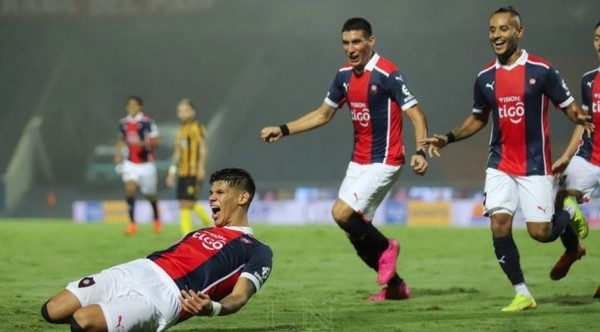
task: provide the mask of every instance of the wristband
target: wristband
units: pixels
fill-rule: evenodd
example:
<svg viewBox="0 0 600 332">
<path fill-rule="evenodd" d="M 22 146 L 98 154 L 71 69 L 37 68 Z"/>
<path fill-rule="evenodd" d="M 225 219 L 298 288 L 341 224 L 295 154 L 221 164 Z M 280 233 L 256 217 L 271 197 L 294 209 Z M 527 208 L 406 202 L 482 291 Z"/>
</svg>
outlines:
<svg viewBox="0 0 600 332">
<path fill-rule="evenodd" d="M 286 136 L 290 134 L 289 129 L 287 125 L 288 124 L 284 124 L 279 126 L 280 130 L 281 130 L 282 136 Z"/>
<path fill-rule="evenodd" d="M 168 175 L 173 176 L 177 173 L 177 166 L 173 165 L 170 165 L 168 169 Z"/>
<path fill-rule="evenodd" d="M 212 307 L 213 307 L 212 311 L 209 316 L 213 317 L 214 316 L 218 316 L 222 308 L 222 305 L 218 302 L 212 301 Z"/>
<path fill-rule="evenodd" d="M 419 155 L 426 159 L 426 154 L 424 150 L 422 148 L 421 150 L 417 150 L 415 154 L 418 155 Z"/>
<path fill-rule="evenodd" d="M 455 136 L 452 132 L 452 131 L 446 134 L 447 140 L 447 142 L 448 144 L 456 141 L 456 137 Z"/>
</svg>

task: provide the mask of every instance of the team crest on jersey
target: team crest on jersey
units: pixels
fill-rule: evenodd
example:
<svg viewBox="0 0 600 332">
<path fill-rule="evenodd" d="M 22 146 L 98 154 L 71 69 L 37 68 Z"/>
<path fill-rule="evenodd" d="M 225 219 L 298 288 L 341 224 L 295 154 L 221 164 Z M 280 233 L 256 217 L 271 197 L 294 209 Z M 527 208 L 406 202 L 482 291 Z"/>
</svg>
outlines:
<svg viewBox="0 0 600 332">
<path fill-rule="evenodd" d="M 375 84 L 373 84 L 371 85 L 369 90 L 371 94 L 376 95 L 378 94 L 378 90 L 379 90 L 377 85 Z"/>
<path fill-rule="evenodd" d="M 91 286 L 95 284 L 93 277 L 86 277 L 82 279 L 81 279 L 78 285 L 78 288 L 85 288 Z"/>
<path fill-rule="evenodd" d="M 528 85 L 531 87 L 534 87 L 537 82 L 536 78 L 534 77 L 530 77 L 528 81 Z"/>
</svg>

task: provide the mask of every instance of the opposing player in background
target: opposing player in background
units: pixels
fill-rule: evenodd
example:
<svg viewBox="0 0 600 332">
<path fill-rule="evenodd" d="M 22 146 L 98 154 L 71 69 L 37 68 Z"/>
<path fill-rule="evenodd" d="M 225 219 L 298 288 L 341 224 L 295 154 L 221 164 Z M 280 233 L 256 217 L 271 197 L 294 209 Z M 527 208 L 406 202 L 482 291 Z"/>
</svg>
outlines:
<svg viewBox="0 0 600 332">
<path fill-rule="evenodd" d="M 553 165 L 553 170 L 559 178 L 563 179 L 562 188 L 575 197 L 579 203 L 587 202 L 592 192 L 600 186 L 600 133 L 594 129 L 589 136 L 585 132 L 585 128 L 581 126 L 576 126 L 569 144 L 561 157 L 557 159 Z M 582 103 L 582 108 L 590 114 L 595 127 L 600 126 L 600 67 L 584 74 L 581 81 Z M 554 280 L 559 280 L 566 276 L 572 264 L 583 257 L 586 253 L 585 247 L 579 243 L 579 239 L 572 230 L 567 229 L 561 238 L 565 251 L 551 271 L 549 276 Z M 600 21 L 595 26 L 593 46 L 600 60 Z M 600 298 L 600 285 L 594 297 Z"/>
<path fill-rule="evenodd" d="M 189 233 L 183 239 L 166 250 L 154 252 L 145 258 L 118 265 L 70 283 L 41 307 L 41 314 L 47 322 L 59 324 L 70 324 L 72 331 L 162 331 L 193 316 L 213 316 L 233 314 L 243 307 L 252 296 L 261 289 L 269 276 L 272 266 L 272 252 L 269 246 L 257 240 L 248 224 L 247 213 L 255 192 L 255 184 L 249 173 L 241 169 L 222 169 L 212 174 L 210 180 L 211 187 L 209 199 L 216 227 L 202 229 Z"/>
<path fill-rule="evenodd" d="M 354 151 L 336 201 L 332 209 L 333 218 L 347 234 L 359 257 L 370 267 L 377 271 L 379 284 L 388 286 L 368 299 L 372 301 L 407 299 L 411 294 L 406 282 L 396 273 L 396 263 L 400 247 L 396 240 L 386 238 L 371 222 L 378 206 L 400 175 L 405 159 L 402 131 L 403 114 L 407 115 L 414 125 L 416 141 L 422 141 L 426 136 L 427 124 L 426 119 L 404 76 L 393 63 L 373 51 L 375 42 L 370 23 L 363 18 L 352 18 L 344 23 L 341 34 L 342 44 L 348 63 L 340 68 L 323 103 L 320 107 L 298 119 L 277 127 L 267 127 L 261 130 L 261 138 L 266 142 L 274 142 L 287 135 L 296 134 L 317 128 L 330 122 L 337 110 L 347 103 L 350 109 L 350 114 L 354 127 Z M 417 174 L 424 175 L 428 167 L 423 147 L 420 142 L 410 160 L 410 165 Z"/>
<path fill-rule="evenodd" d="M 167 185 L 170 187 L 176 186 L 177 195 L 180 205 L 180 227 L 183 235 L 188 234 L 193 228 L 192 210 L 193 209 L 206 227 L 212 224 L 205 210 L 199 202 L 197 202 L 202 184 L 205 179 L 205 167 L 207 152 L 207 146 L 205 141 L 206 131 L 204 126 L 200 121 L 196 120 L 196 111 L 192 102 L 188 99 L 182 99 L 177 106 L 177 116 L 182 124 L 176 133 L 175 148 L 172 161 L 166 180 Z"/>
<path fill-rule="evenodd" d="M 490 16 L 489 41 L 497 58 L 479 73 L 474 85 L 474 103 L 472 112 L 462 124 L 445 135 L 437 135 L 424 141 L 430 145 L 429 153 L 439 155 L 438 150 L 450 143 L 468 138 L 486 126 L 491 116 L 493 124 L 486 172 L 484 205 L 486 215 L 490 216 L 495 253 L 501 267 L 515 289 L 516 295 L 513 301 L 501 310 L 509 312 L 536 308 L 537 304 L 527 287 L 520 264 L 519 252 L 512 236 L 513 215 L 519 203 L 525 217 L 528 231 L 531 237 L 540 242 L 554 241 L 571 224 L 582 238 L 587 235 L 587 222 L 572 197 L 565 199 L 565 209 L 554 212 L 552 188 L 553 184 L 547 116 L 548 99 L 560 107 L 570 120 L 589 129 L 593 126 L 588 122 L 590 118 L 574 100 L 559 73 L 547 61 L 529 54 L 518 46 L 524 31 L 519 13 L 512 7 L 499 9 Z"/>
<path fill-rule="evenodd" d="M 160 142 L 158 129 L 153 120 L 143 113 L 143 100 L 137 96 L 128 97 L 126 108 L 128 115 L 119 121 L 119 135 L 114 158 L 115 165 L 122 165 L 122 179 L 124 184 L 129 217 L 130 221 L 125 231 L 125 235 L 131 235 L 137 232 L 137 225 L 134 217 L 135 197 L 138 190 L 149 200 L 153 211 L 154 220 L 153 227 L 157 234 L 161 232 L 161 225 L 157 203 L 157 171 L 154 162 L 154 149 Z M 128 149 L 127 159 L 123 160 L 122 150 L 125 145 Z"/>
</svg>

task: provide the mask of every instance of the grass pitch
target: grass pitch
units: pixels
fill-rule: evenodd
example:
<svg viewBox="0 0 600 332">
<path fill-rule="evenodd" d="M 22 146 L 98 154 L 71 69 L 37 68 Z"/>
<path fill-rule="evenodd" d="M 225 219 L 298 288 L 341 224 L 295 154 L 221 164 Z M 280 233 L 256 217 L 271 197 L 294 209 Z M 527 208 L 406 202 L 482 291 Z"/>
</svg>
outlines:
<svg viewBox="0 0 600 332">
<path fill-rule="evenodd" d="M 567 277 L 559 282 L 549 280 L 549 270 L 563 251 L 560 243 L 540 244 L 529 238 L 524 230 L 515 230 L 515 238 L 520 250 L 522 264 L 529 287 L 538 303 L 538 310 L 515 313 L 501 313 L 500 308 L 508 304 L 515 294 L 494 257 L 490 232 L 486 229 L 468 229 L 381 227 L 384 233 L 399 240 L 402 247 L 398 264 L 401 275 L 411 287 L 412 296 L 410 300 L 373 303 L 365 301 L 368 296 L 379 291 L 375 273 L 363 265 L 340 230 L 333 226 L 255 226 L 256 237 L 271 245 L 274 252 L 274 269 L 266 285 L 239 313 L 232 316 L 212 318 L 194 318 L 174 327 L 172 331 L 540 331 L 596 331 L 600 322 L 600 301 L 591 298 L 600 281 L 600 230 L 591 231 L 586 244 L 589 254 L 575 264 Z M 158 249 L 164 249 L 177 240 L 179 232 L 178 226 L 165 226 L 163 235 L 155 236 L 149 226 L 141 226 L 138 234 L 130 239 L 122 235 L 123 225 L 91 224 L 78 225 L 67 221 L 0 220 L 0 331 L 68 331 L 68 326 L 45 324 L 39 313 L 40 306 L 68 282 L 110 266 L 144 256 Z"/>
</svg>

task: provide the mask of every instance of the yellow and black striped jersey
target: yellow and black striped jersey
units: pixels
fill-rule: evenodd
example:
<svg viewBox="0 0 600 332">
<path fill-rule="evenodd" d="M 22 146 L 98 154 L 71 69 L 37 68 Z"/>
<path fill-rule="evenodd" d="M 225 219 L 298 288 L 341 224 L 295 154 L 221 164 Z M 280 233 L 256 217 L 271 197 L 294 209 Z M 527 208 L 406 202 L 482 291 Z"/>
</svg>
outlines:
<svg viewBox="0 0 600 332">
<path fill-rule="evenodd" d="M 200 144 L 205 139 L 206 131 L 205 126 L 199 121 L 194 120 L 183 124 L 178 130 L 176 136 L 176 147 L 179 152 L 178 176 L 195 176 L 197 172 L 198 163 L 200 156 Z"/>
</svg>

